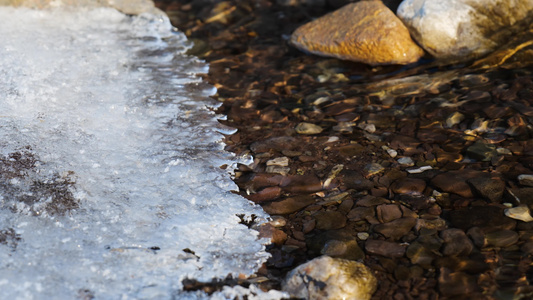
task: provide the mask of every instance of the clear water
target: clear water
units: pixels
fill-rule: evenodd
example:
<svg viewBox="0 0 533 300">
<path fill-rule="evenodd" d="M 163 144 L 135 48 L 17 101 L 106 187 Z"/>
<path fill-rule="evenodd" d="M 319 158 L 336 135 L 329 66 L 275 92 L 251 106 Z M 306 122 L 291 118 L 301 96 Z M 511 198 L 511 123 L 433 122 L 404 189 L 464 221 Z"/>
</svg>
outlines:
<svg viewBox="0 0 533 300">
<path fill-rule="evenodd" d="M 254 273 L 267 258 L 263 240 L 258 240 L 256 232 L 239 223 L 238 214 L 267 218 L 261 209 L 231 192 L 237 189 L 230 177 L 220 166 L 237 161 L 224 151 L 219 131 L 224 131 L 210 107 L 217 106 L 210 97 L 216 90 L 200 80 L 196 74 L 207 72 L 207 64 L 184 54 L 189 46 L 184 35 L 173 30 L 165 16 L 144 15 L 133 17 L 124 15 L 112 9 L 59 9 L 40 11 L 19 8 L 1 7 L 0 15 L 0 299 L 71 299 L 93 296 L 97 299 L 135 299 L 202 298 L 206 295 L 183 293 L 181 281 L 186 277 L 204 281 L 233 275 Z M 223 298 L 238 294 L 233 288 L 212 297 Z"/>
</svg>

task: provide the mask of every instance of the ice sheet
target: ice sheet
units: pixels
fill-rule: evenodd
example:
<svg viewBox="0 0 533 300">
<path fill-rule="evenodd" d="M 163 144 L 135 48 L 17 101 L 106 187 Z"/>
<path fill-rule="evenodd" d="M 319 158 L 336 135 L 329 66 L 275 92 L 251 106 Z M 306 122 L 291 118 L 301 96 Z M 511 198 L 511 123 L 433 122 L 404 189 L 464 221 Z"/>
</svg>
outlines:
<svg viewBox="0 0 533 300">
<path fill-rule="evenodd" d="M 40 11 L 0 6 L 0 299 L 73 299 L 93 296 L 97 299 L 165 299 L 185 296 L 181 290 L 184 277 L 202 281 L 234 275 L 254 273 L 268 256 L 256 232 L 239 223 L 238 214 L 267 218 L 261 209 L 231 192 L 237 188 L 220 165 L 235 163 L 234 158 L 224 152 L 216 116 L 208 107 L 217 105 L 208 97 L 216 91 L 196 76 L 207 71 L 207 64 L 183 54 L 189 46 L 184 35 L 172 29 L 166 17 L 153 15 L 127 16 L 109 8 L 68 10 L 58 9 Z M 192 298 L 205 296 L 190 294 Z"/>
</svg>

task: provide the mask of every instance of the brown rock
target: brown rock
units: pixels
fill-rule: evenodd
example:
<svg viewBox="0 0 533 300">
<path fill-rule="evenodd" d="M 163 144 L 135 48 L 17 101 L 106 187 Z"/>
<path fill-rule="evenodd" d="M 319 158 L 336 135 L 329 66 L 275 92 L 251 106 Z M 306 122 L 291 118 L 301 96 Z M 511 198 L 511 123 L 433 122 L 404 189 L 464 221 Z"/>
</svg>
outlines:
<svg viewBox="0 0 533 300">
<path fill-rule="evenodd" d="M 485 237 L 487 244 L 496 247 L 506 247 L 510 246 L 514 244 L 518 241 L 519 237 L 518 233 L 514 231 L 510 230 L 500 230 L 492 232 L 486 234 Z"/>
<path fill-rule="evenodd" d="M 468 295 L 479 291 L 476 278 L 474 276 L 461 272 L 457 272 L 451 273 L 449 269 L 445 268 L 441 268 L 440 273 L 438 279 L 440 292 L 444 295 L 447 296 Z"/>
<path fill-rule="evenodd" d="M 421 179 L 411 178 L 404 178 L 394 182 L 391 186 L 391 190 L 396 194 L 411 194 L 418 195 L 422 194 L 424 190 L 426 187 L 426 183 L 425 181 Z"/>
<path fill-rule="evenodd" d="M 326 256 L 321 256 L 299 266 L 295 269 L 289 272 L 283 284 L 283 290 L 289 293 L 291 297 L 302 299 L 358 299 L 365 300 L 370 299 L 377 287 L 377 280 L 373 275 L 371 270 L 361 263 L 349 260 L 333 258 Z"/>
<path fill-rule="evenodd" d="M 261 226 L 259 230 L 259 238 L 271 238 L 271 243 L 278 245 L 282 245 L 287 239 L 287 234 L 286 234 L 281 230 L 276 228 L 270 224 L 266 223 Z"/>
<path fill-rule="evenodd" d="M 380 205 L 376 207 L 377 216 L 378 220 L 382 223 L 386 223 L 402 217 L 402 213 L 398 205 L 392 204 L 383 204 L 385 205 Z"/>
<path fill-rule="evenodd" d="M 283 200 L 269 203 L 265 205 L 263 205 L 263 209 L 269 214 L 273 215 L 278 214 L 289 214 L 297 211 L 309 205 L 314 203 L 315 201 L 312 196 L 304 195 L 302 196 L 298 196 L 287 198 Z"/>
<path fill-rule="evenodd" d="M 313 216 L 316 220 L 316 228 L 321 230 L 325 230 L 338 229 L 344 227 L 346 224 L 346 219 L 345 215 L 339 212 L 335 211 L 317 211 Z"/>
<path fill-rule="evenodd" d="M 440 190 L 444 192 L 453 193 L 461 196 L 465 198 L 472 198 L 473 194 L 471 189 L 469 185 L 466 181 L 473 178 L 486 175 L 486 173 L 470 170 L 459 170 L 457 171 L 451 171 L 440 174 L 436 176 L 431 180 L 431 184 L 438 188 Z"/>
<path fill-rule="evenodd" d="M 488 176 L 482 176 L 480 177 L 472 178 L 468 180 L 474 191 L 481 196 L 488 199 L 492 202 L 500 202 L 502 198 L 505 188 L 505 182 L 498 178 L 492 178 Z"/>
<path fill-rule="evenodd" d="M 472 227 L 477 226 L 482 228 L 501 229 L 513 229 L 516 225 L 516 221 L 509 218 L 504 215 L 504 209 L 499 207 L 491 206 L 475 206 L 468 209 L 454 210 L 450 212 L 450 220 L 454 227 L 466 230 Z"/>
<path fill-rule="evenodd" d="M 347 5 L 342 8 L 304 25 L 300 27 L 292 34 L 291 43 L 299 49 L 319 55 L 329 56 L 366 63 L 372 65 L 395 64 L 406 64 L 415 62 L 423 55 L 423 51 L 413 42 L 407 29 L 391 10 L 386 7 L 381 1 L 363 1 Z"/>
<path fill-rule="evenodd" d="M 376 225 L 373 230 L 379 233 L 388 238 L 391 238 L 395 240 L 399 239 L 405 235 L 413 228 L 416 223 L 416 219 L 412 218 L 402 218 L 383 224 Z"/>
<path fill-rule="evenodd" d="M 443 230 L 440 235 L 444 242 L 444 245 L 442 250 L 442 254 L 446 256 L 465 256 L 470 254 L 474 247 L 473 243 L 467 236 L 464 231 L 459 229 L 453 228 L 451 229 Z"/>
<path fill-rule="evenodd" d="M 406 249 L 406 246 L 397 243 L 379 240 L 367 240 L 365 244 L 365 248 L 367 252 L 371 254 L 380 255 L 385 257 L 396 258 L 402 257 L 405 253 Z"/>
<path fill-rule="evenodd" d="M 410 260 L 412 264 L 418 264 L 422 266 L 427 268 L 431 266 L 431 264 L 436 257 L 437 259 L 437 254 L 436 254 L 421 243 L 419 242 L 414 242 L 409 245 L 406 252 L 406 255 Z"/>
<path fill-rule="evenodd" d="M 357 207 L 353 209 L 347 214 L 347 217 L 351 220 L 355 221 L 359 221 L 364 220 L 370 217 L 374 217 L 375 213 L 374 208 L 372 207 Z"/>
<path fill-rule="evenodd" d="M 354 239 L 346 241 L 338 240 L 331 240 L 327 241 L 321 251 L 321 254 L 327 255 L 332 257 L 339 258 L 354 260 L 363 259 L 365 255 L 362 250 Z"/>
<path fill-rule="evenodd" d="M 263 202 L 277 198 L 281 195 L 281 188 L 280 188 L 276 186 L 272 187 L 268 187 L 254 194 L 248 195 L 247 198 L 252 201 L 256 203 L 260 203 Z"/>
</svg>

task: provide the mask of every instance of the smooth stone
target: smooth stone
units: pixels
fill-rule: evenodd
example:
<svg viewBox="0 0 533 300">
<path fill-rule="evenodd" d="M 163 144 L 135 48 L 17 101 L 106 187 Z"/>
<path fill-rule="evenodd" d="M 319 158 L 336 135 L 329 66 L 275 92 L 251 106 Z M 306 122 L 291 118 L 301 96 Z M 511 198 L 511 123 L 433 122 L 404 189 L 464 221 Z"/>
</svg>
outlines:
<svg viewBox="0 0 533 300">
<path fill-rule="evenodd" d="M 455 125 L 459 124 L 460 122 L 464 120 L 465 116 L 462 114 L 458 112 L 454 112 L 446 119 L 446 123 L 447 127 L 451 128 L 452 127 Z"/>
<path fill-rule="evenodd" d="M 266 167 L 265 172 L 268 173 L 275 174 L 288 175 L 288 174 L 290 171 L 290 167 L 285 167 L 274 165 L 270 165 Z"/>
<path fill-rule="evenodd" d="M 461 196 L 465 198 L 471 198 L 474 196 L 470 186 L 466 181 L 469 179 L 473 178 L 487 174 L 479 171 L 467 170 L 459 170 L 457 171 L 450 171 L 440 174 L 436 176 L 431 180 L 431 184 L 436 187 L 442 192 L 453 193 Z"/>
<path fill-rule="evenodd" d="M 500 202 L 504 193 L 505 189 L 505 182 L 499 178 L 492 178 L 487 175 L 469 179 L 468 181 L 475 192 L 484 198 L 488 199 L 492 202 Z"/>
<path fill-rule="evenodd" d="M 286 233 L 285 233 L 281 230 L 276 228 L 272 225 L 268 223 L 266 223 L 259 227 L 259 234 L 258 238 L 270 238 L 272 244 L 281 245 L 286 241 L 288 237 Z"/>
<path fill-rule="evenodd" d="M 321 230 L 325 230 L 340 229 L 346 225 L 346 217 L 343 213 L 336 211 L 319 211 L 312 215 L 314 219 L 315 217 L 316 223 L 316 228 Z"/>
<path fill-rule="evenodd" d="M 518 176 L 518 180 L 521 185 L 528 186 L 532 186 L 533 188 L 533 175 L 527 174 L 522 174 Z"/>
<path fill-rule="evenodd" d="M 471 158 L 475 159 L 479 161 L 490 161 L 493 157 L 497 156 L 496 148 L 494 145 L 485 143 L 480 141 L 477 141 L 466 149 L 466 155 Z"/>
<path fill-rule="evenodd" d="M 530 213 L 530 209 L 525 205 L 521 205 L 516 207 L 505 209 L 504 214 L 510 218 L 518 220 L 525 222 L 529 222 L 533 221 L 533 218 Z"/>
<path fill-rule="evenodd" d="M 467 230 L 473 227 L 477 227 L 495 229 L 513 229 L 517 222 L 505 216 L 502 208 L 493 206 L 474 206 L 467 209 L 454 210 L 450 211 L 449 219 L 453 226 L 460 229 Z"/>
<path fill-rule="evenodd" d="M 515 33 L 521 31 L 520 27 L 525 27 L 529 13 L 533 8 L 533 1 L 527 0 L 510 0 L 506 1 L 494 0 L 451 0 L 447 1 L 433 0 L 404 0 L 398 8 L 397 14 L 410 30 L 413 37 L 425 50 L 438 59 L 449 59 L 463 61 L 489 53 L 505 43 Z"/>
<path fill-rule="evenodd" d="M 316 202 L 313 197 L 306 195 L 301 195 L 303 196 L 298 196 L 287 198 L 283 200 L 268 203 L 262 206 L 265 211 L 266 212 L 271 215 L 278 215 L 289 214 L 297 211 Z"/>
<path fill-rule="evenodd" d="M 444 240 L 444 245 L 442 250 L 442 254 L 446 256 L 466 256 L 470 254 L 474 248 L 472 241 L 468 237 L 463 230 L 453 228 L 441 231 L 440 236 Z"/>
<path fill-rule="evenodd" d="M 477 281 L 475 276 L 467 274 L 463 272 L 450 272 L 450 270 L 446 268 L 440 268 L 438 280 L 439 286 L 439 290 L 443 295 L 448 297 L 455 296 L 459 296 L 468 295 L 480 291 Z"/>
<path fill-rule="evenodd" d="M 327 241 L 321 251 L 321 254 L 330 256 L 331 257 L 353 260 L 364 259 L 365 255 L 363 251 L 359 246 L 356 241 L 357 240 L 352 239 L 352 240 L 343 241 L 339 240 L 331 240 Z"/>
<path fill-rule="evenodd" d="M 376 255 L 380 255 L 385 257 L 398 258 L 404 256 L 406 250 L 406 246 L 401 244 L 387 241 L 377 240 L 367 240 L 365 244 L 365 248 L 368 253 Z"/>
<path fill-rule="evenodd" d="M 518 233 L 516 231 L 508 230 L 500 230 L 496 231 L 485 234 L 485 238 L 488 245 L 496 247 L 506 247 L 510 246 L 514 244 L 518 241 L 519 237 Z"/>
<path fill-rule="evenodd" d="M 126 14 L 136 15 L 147 12 L 156 13 L 158 12 L 162 14 L 159 10 L 155 8 L 153 1 L 149 0 L 63 0 L 58 2 L 63 6 L 72 6 L 95 7 L 112 7 Z M 21 6 L 33 8 L 42 8 L 55 7 L 58 1 L 52 0 L 0 0 L 0 6 L 6 5 L 15 6 Z"/>
<path fill-rule="evenodd" d="M 315 124 L 305 122 L 301 122 L 295 127 L 295 131 L 299 134 L 308 135 L 312 135 L 321 133 L 323 130 L 323 128 Z"/>
<path fill-rule="evenodd" d="M 349 219 L 353 221 L 359 221 L 366 220 L 369 218 L 374 218 L 375 216 L 375 211 L 373 207 L 356 207 L 349 211 L 347 215 L 348 219 Z"/>
<path fill-rule="evenodd" d="M 364 171 L 366 176 L 372 176 L 384 171 L 385 168 L 381 165 L 377 163 L 369 163 L 371 164 L 367 164 L 364 168 Z"/>
<path fill-rule="evenodd" d="M 380 1 L 362 1 L 349 4 L 333 12 L 323 16 L 298 28 L 291 36 L 291 43 L 298 49 L 315 54 L 360 62 L 372 65 L 397 64 L 407 64 L 417 62 L 423 55 L 424 51 L 413 42 L 407 29 L 391 10 Z"/>
<path fill-rule="evenodd" d="M 334 258 L 326 256 L 321 256 L 301 265 L 289 272 L 285 280 L 282 284 L 282 289 L 295 298 L 324 300 L 329 299 L 351 299 L 370 300 L 377 287 L 377 281 L 370 269 L 363 264 L 358 262 L 344 259 Z"/>
<path fill-rule="evenodd" d="M 266 164 L 268 166 L 276 166 L 287 167 L 289 164 L 289 158 L 287 157 L 278 157 L 267 161 Z"/>
<path fill-rule="evenodd" d="M 426 183 L 424 180 L 415 178 L 405 178 L 395 181 L 391 186 L 391 190 L 396 194 L 421 195 L 422 195 L 426 187 Z"/>
<path fill-rule="evenodd" d="M 402 157 L 397 160 L 400 165 L 405 166 L 414 166 L 415 163 L 414 162 L 412 158 L 408 157 Z"/>
<path fill-rule="evenodd" d="M 410 260 L 412 264 L 416 264 L 420 265 L 425 268 L 430 268 L 433 260 L 437 258 L 437 254 L 429 249 L 420 242 L 414 242 L 409 245 L 406 251 L 406 255 Z"/>
<path fill-rule="evenodd" d="M 398 219 L 402 217 L 402 211 L 401 211 L 399 206 L 395 204 L 383 204 L 385 205 L 380 205 L 376 207 L 377 218 L 381 223 L 385 223 Z"/>
<path fill-rule="evenodd" d="M 394 240 L 398 240 L 404 236 L 414 227 L 416 223 L 416 219 L 412 218 L 402 218 L 383 224 L 379 224 L 374 227 L 374 231 L 381 234 L 386 237 Z"/>
<path fill-rule="evenodd" d="M 527 205 L 530 209 L 533 209 L 533 188 L 531 187 L 526 187 L 522 188 L 513 188 L 509 189 L 512 194 L 513 198 L 517 198 L 519 203 Z"/>
</svg>

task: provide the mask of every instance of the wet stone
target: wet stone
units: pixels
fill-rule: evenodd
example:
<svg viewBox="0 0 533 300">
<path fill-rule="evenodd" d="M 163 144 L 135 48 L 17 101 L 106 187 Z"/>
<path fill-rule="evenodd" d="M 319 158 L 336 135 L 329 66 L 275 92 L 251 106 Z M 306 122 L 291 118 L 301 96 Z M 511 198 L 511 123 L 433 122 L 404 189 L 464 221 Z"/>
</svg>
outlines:
<svg viewBox="0 0 533 300">
<path fill-rule="evenodd" d="M 526 205 L 522 205 L 517 207 L 505 209 L 504 213 L 508 217 L 513 219 L 518 220 L 525 222 L 529 222 L 533 221 L 533 217 L 531 215 L 530 210 Z"/>
<path fill-rule="evenodd" d="M 374 227 L 374 231 L 381 234 L 386 237 L 394 240 L 398 240 L 404 236 L 414 227 L 416 223 L 416 219 L 412 218 L 402 218 L 386 223 L 377 225 Z"/>
<path fill-rule="evenodd" d="M 485 175 L 486 173 L 469 170 L 459 170 L 457 171 L 450 171 L 440 174 L 436 176 L 431 180 L 431 184 L 436 187 L 441 191 L 449 193 L 453 193 L 461 196 L 465 198 L 472 198 L 473 196 L 472 190 L 466 181 L 469 179 L 479 176 Z"/>
<path fill-rule="evenodd" d="M 416 264 L 420 265 L 425 268 L 430 268 L 434 259 L 438 257 L 434 252 L 425 247 L 424 245 L 419 242 L 414 242 L 409 245 L 406 251 L 406 255 L 410 260 L 412 264 Z"/>
<path fill-rule="evenodd" d="M 450 211 L 450 221 L 454 227 L 466 230 L 474 226 L 483 228 L 506 229 L 512 229 L 516 225 L 515 221 L 505 216 L 503 208 L 492 206 L 475 206 L 467 209 L 461 209 Z"/>
<path fill-rule="evenodd" d="M 394 182 L 391 186 L 391 190 L 396 194 L 409 194 L 418 195 L 422 194 L 426 187 L 426 183 L 425 181 L 421 179 L 411 178 L 404 178 Z"/>
<path fill-rule="evenodd" d="M 412 158 L 408 157 L 402 157 L 397 160 L 400 165 L 408 167 L 410 166 L 414 166 L 415 163 L 414 162 Z"/>
<path fill-rule="evenodd" d="M 490 161 L 493 157 L 497 156 L 496 147 L 493 145 L 481 142 L 482 141 L 477 141 L 477 142 L 470 146 L 466 149 L 466 155 L 471 158 L 480 161 Z"/>
<path fill-rule="evenodd" d="M 509 189 L 512 194 L 512 198 L 517 198 L 519 203 L 527 205 L 530 209 L 533 208 L 533 188 L 513 188 Z"/>
<path fill-rule="evenodd" d="M 266 163 L 267 166 L 276 166 L 287 167 L 289 164 L 289 158 L 287 157 L 277 157 L 279 158 L 275 158 L 268 161 Z"/>
<path fill-rule="evenodd" d="M 369 177 L 377 174 L 383 171 L 384 171 L 385 168 L 380 164 L 376 163 L 369 163 L 371 164 L 367 164 L 364 168 L 365 176 Z"/>
<path fill-rule="evenodd" d="M 317 125 L 311 123 L 301 122 L 303 123 L 299 123 L 295 128 L 295 130 L 298 134 L 307 135 L 312 135 L 321 133 L 323 130 L 323 128 Z"/>
<path fill-rule="evenodd" d="M 288 273 L 286 279 L 283 283 L 283 290 L 289 293 L 292 297 L 304 299 L 357 299 L 366 300 L 370 299 L 377 287 L 377 281 L 370 269 L 361 263 L 349 260 L 321 256 L 299 266 L 295 269 Z"/>
<path fill-rule="evenodd" d="M 365 255 L 362 249 L 360 248 L 355 239 L 346 241 L 336 240 L 329 240 L 324 246 L 321 251 L 321 255 L 322 254 L 337 258 L 341 258 L 345 259 L 356 260 L 363 259 Z"/>
<path fill-rule="evenodd" d="M 505 188 L 505 182 L 499 178 L 497 178 L 486 176 L 479 176 L 481 177 L 472 178 L 468 180 L 468 182 L 476 193 L 486 199 L 488 199 L 492 202 L 500 202 L 502 198 Z"/>
<path fill-rule="evenodd" d="M 356 201 L 356 205 L 359 206 L 368 207 L 375 206 L 383 204 L 389 204 L 391 201 L 381 197 L 377 197 L 368 195 L 359 199 Z"/>
<path fill-rule="evenodd" d="M 463 272 L 455 272 L 451 273 L 449 269 L 445 268 L 441 268 L 439 274 L 438 280 L 439 284 L 439 290 L 443 295 L 447 296 L 451 296 L 468 295 L 480 291 L 479 287 L 477 283 L 476 277 L 467 274 Z"/>
<path fill-rule="evenodd" d="M 463 121 L 465 117 L 464 115 L 458 112 L 454 112 L 446 119 L 446 123 L 447 127 L 451 128 L 452 127 L 455 125 L 456 125 Z"/>
<path fill-rule="evenodd" d="M 398 243 L 391 242 L 379 240 L 367 240 L 365 244 L 365 248 L 367 252 L 371 254 L 385 256 L 383 257 L 398 258 L 404 256 L 406 250 L 406 246 Z"/>
<path fill-rule="evenodd" d="M 385 223 L 398 219 L 402 217 L 402 213 L 398 205 L 392 204 L 383 204 L 385 205 L 380 205 L 376 207 L 377 218 L 381 223 Z"/>
<path fill-rule="evenodd" d="M 518 233 L 514 231 L 510 230 L 499 230 L 497 231 L 496 231 L 485 234 L 485 238 L 487 242 L 488 245 L 496 247 L 506 247 L 510 246 L 514 244 L 518 241 L 519 237 Z"/>
<path fill-rule="evenodd" d="M 470 254 L 474 247 L 473 243 L 467 236 L 463 230 L 453 228 L 451 229 L 444 230 L 440 233 L 440 237 L 444 240 L 444 245 L 442 250 L 442 254 L 446 256 L 466 256 Z"/>
<path fill-rule="evenodd" d="M 346 219 L 345 215 L 339 212 L 335 211 L 319 211 L 312 215 L 316 220 L 316 228 L 321 230 L 325 230 L 338 229 L 344 227 L 346 224 Z"/>
<path fill-rule="evenodd" d="M 533 186 L 533 175 L 527 174 L 522 174 L 518 176 L 518 180 L 521 185 L 528 186 Z"/>
<path fill-rule="evenodd" d="M 374 187 L 374 183 L 371 181 L 365 178 L 360 174 L 356 172 L 343 171 L 341 177 L 342 175 L 344 185 L 349 189 L 353 189 L 357 191 L 368 190 L 372 189 Z"/>
<path fill-rule="evenodd" d="M 274 215 L 280 214 L 280 215 L 293 213 L 311 204 L 316 203 L 313 197 L 305 195 L 302 196 L 298 196 L 287 198 L 283 200 L 274 202 L 266 203 L 268 204 L 263 205 L 263 209 L 269 214 Z"/>
<path fill-rule="evenodd" d="M 353 221 L 358 221 L 365 220 L 368 218 L 373 218 L 375 215 L 375 211 L 373 207 L 357 207 L 350 210 L 350 211 L 347 215 L 348 218 Z"/>
<path fill-rule="evenodd" d="M 417 219 L 417 223 L 414 228 L 418 231 L 425 230 L 442 230 L 447 228 L 447 225 L 446 220 L 440 218 L 437 218 L 433 219 Z"/>
<path fill-rule="evenodd" d="M 381 1 L 374 1 L 368 2 L 364 1 L 350 4 L 300 27 L 292 34 L 291 43 L 299 49 L 316 54 L 361 62 L 372 65 L 391 64 L 406 64 L 415 62 L 423 55 L 423 51 L 411 40 L 408 30 L 392 11 L 385 6 Z"/>
<path fill-rule="evenodd" d="M 248 199 L 256 203 L 260 203 L 278 198 L 281 194 L 281 188 L 275 186 L 273 187 L 269 187 L 265 188 L 258 192 L 247 196 Z"/>
</svg>

